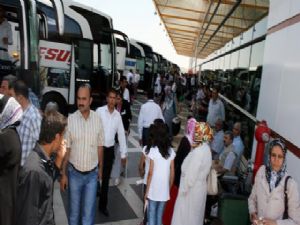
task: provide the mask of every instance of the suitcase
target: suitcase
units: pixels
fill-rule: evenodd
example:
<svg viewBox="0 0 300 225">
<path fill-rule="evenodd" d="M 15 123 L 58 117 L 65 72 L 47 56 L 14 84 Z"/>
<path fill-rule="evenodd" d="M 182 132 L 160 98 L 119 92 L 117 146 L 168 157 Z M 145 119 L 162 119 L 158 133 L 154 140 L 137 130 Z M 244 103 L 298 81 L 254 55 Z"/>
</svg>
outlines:
<svg viewBox="0 0 300 225">
<path fill-rule="evenodd" d="M 222 194 L 219 200 L 218 212 L 218 216 L 224 225 L 250 225 L 250 221 L 248 207 L 248 197 L 240 195 L 225 193 L 223 194 Z"/>
</svg>

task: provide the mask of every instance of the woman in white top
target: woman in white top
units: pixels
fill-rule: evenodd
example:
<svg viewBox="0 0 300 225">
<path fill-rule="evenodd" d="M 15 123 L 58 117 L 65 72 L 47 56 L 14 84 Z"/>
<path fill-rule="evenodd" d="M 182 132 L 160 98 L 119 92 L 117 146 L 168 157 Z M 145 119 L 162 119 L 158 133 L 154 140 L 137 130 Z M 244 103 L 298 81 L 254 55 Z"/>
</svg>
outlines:
<svg viewBox="0 0 300 225">
<path fill-rule="evenodd" d="M 156 126 L 155 136 L 153 140 L 153 146 L 150 150 L 148 156 L 150 159 L 149 171 L 147 181 L 147 187 L 145 197 L 145 201 L 149 200 L 148 201 L 148 225 L 162 225 L 162 216 L 164 211 L 165 203 L 169 200 L 169 196 L 170 188 L 173 182 L 174 178 L 174 164 L 175 152 L 170 146 L 167 127 L 164 123 Z"/>
<path fill-rule="evenodd" d="M 194 134 L 192 141 L 192 149 L 183 162 L 181 169 L 181 177 L 179 190 L 176 202 L 171 225 L 202 225 L 203 223 L 207 192 L 207 177 L 209 173 L 212 163 L 212 158 L 209 143 L 212 139 L 213 135 L 212 130 L 207 123 L 195 123 Z"/>
<path fill-rule="evenodd" d="M 142 152 L 142 153 L 139 164 L 139 172 L 141 177 L 143 177 L 143 190 L 145 194 L 146 192 L 147 182 L 149 169 L 150 163 L 150 159 L 148 155 L 150 151 L 151 147 L 153 147 L 154 138 L 156 134 L 156 127 L 164 124 L 164 121 L 161 119 L 155 119 L 153 123 L 153 124 L 150 125 L 149 129 L 149 133 L 147 141 L 147 145 L 144 146 Z M 144 220 L 144 224 L 148 223 L 147 222 L 147 213 L 145 210 Z"/>
</svg>

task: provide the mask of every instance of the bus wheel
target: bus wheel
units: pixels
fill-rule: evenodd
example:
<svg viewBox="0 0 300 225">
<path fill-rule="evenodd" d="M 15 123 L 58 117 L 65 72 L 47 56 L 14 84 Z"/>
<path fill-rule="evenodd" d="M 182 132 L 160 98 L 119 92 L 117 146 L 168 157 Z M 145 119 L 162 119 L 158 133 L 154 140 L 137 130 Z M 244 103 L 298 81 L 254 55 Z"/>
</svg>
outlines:
<svg viewBox="0 0 300 225">
<path fill-rule="evenodd" d="M 48 103 L 52 102 L 58 106 L 58 111 L 64 115 L 65 116 L 67 116 L 68 112 L 68 109 L 67 104 L 64 98 L 58 94 L 54 93 L 48 93 L 43 96 L 43 97 L 41 105 L 42 110 L 44 111 Z"/>
</svg>

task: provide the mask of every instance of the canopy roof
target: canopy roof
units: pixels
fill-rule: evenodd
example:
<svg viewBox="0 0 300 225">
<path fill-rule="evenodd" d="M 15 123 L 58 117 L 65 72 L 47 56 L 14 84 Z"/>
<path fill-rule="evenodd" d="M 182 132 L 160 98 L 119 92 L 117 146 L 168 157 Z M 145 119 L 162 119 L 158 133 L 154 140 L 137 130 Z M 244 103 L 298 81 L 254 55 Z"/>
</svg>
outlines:
<svg viewBox="0 0 300 225">
<path fill-rule="evenodd" d="M 184 55 L 190 57 L 205 58 L 216 50 L 222 47 L 228 42 L 248 29 L 260 20 L 267 15 L 269 7 L 269 0 L 153 0 L 157 11 L 175 48 L 176 52 L 180 55 Z"/>
</svg>

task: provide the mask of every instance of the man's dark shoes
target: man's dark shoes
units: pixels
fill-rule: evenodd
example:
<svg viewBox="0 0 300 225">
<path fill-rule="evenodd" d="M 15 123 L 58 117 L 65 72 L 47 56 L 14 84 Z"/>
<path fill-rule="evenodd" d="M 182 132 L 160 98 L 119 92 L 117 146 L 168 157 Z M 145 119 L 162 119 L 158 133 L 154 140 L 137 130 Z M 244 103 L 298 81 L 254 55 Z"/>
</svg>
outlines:
<svg viewBox="0 0 300 225">
<path fill-rule="evenodd" d="M 99 210 L 104 216 L 109 217 L 109 212 L 107 208 L 104 209 L 100 208 L 99 209 Z"/>
</svg>

